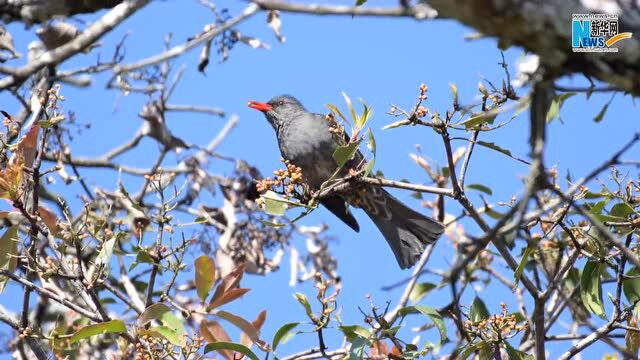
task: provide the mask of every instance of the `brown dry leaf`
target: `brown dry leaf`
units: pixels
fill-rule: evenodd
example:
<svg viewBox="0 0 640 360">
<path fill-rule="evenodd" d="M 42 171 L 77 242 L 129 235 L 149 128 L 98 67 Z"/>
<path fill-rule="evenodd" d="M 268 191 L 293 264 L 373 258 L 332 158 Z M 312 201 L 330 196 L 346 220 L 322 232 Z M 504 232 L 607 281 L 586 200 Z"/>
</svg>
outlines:
<svg viewBox="0 0 640 360">
<path fill-rule="evenodd" d="M 285 38 L 281 33 L 281 24 L 280 15 L 279 11 L 275 10 L 272 10 L 268 12 L 267 19 L 268 26 L 272 29 L 279 42 L 284 43 L 286 39 Z"/>
<path fill-rule="evenodd" d="M 24 160 L 25 167 L 30 168 L 33 166 L 34 159 L 35 159 L 37 143 L 40 126 L 38 124 L 34 124 L 31 128 L 25 135 L 18 143 L 16 153 L 18 156 L 22 155 Z"/>
<path fill-rule="evenodd" d="M 454 165 L 463 157 L 466 152 L 466 148 L 464 147 L 460 147 L 456 149 L 452 156 L 453 163 Z"/>
<path fill-rule="evenodd" d="M 11 53 L 12 57 L 15 58 L 19 57 L 20 55 L 15 49 L 13 39 L 11 33 L 6 30 L 5 26 L 4 26 L 0 24 L 0 53 L 2 50 L 6 50 Z"/>
<path fill-rule="evenodd" d="M 391 353 L 392 354 L 397 356 L 400 357 L 402 356 L 402 352 L 394 345 L 392 348 Z"/>
<path fill-rule="evenodd" d="M 46 207 L 40 206 L 38 210 L 40 216 L 47 227 L 53 236 L 57 236 L 59 229 L 57 222 L 57 218 L 55 214 L 50 210 Z"/>
<path fill-rule="evenodd" d="M 254 327 L 254 325 L 242 317 L 231 313 L 226 311 L 217 311 L 215 315 L 226 320 L 234 325 L 243 331 L 250 340 L 264 351 L 269 351 L 269 347 L 267 343 L 259 338 L 259 330 Z"/>
<path fill-rule="evenodd" d="M 389 350 L 387 344 L 385 340 L 378 339 L 373 342 L 370 348 L 370 357 L 373 359 L 386 359 L 388 356 Z"/>
<path fill-rule="evenodd" d="M 24 165 L 24 160 L 22 156 L 16 156 L 19 154 L 14 154 L 6 168 L 0 171 L 0 198 L 15 199 L 17 198 L 22 179 L 22 172 Z"/>
<path fill-rule="evenodd" d="M 211 343 L 220 341 L 225 342 L 231 342 L 231 339 L 221 325 L 216 321 L 211 321 L 203 320 L 200 324 L 200 335 L 208 342 L 206 343 Z M 221 355 L 227 360 L 234 360 L 233 351 L 229 350 L 216 350 Z"/>
<path fill-rule="evenodd" d="M 240 42 L 244 43 L 249 46 L 256 49 L 258 48 L 269 49 L 270 47 L 269 45 L 261 41 L 260 39 L 253 37 L 243 35 L 238 31 L 234 31 L 234 35 Z"/>
<path fill-rule="evenodd" d="M 256 319 L 252 322 L 253 327 L 259 332 L 265 321 L 267 312 L 266 310 L 262 310 L 258 315 Z M 246 333 L 242 332 L 240 336 L 240 343 L 250 348 L 253 343 L 252 341 Z"/>
<path fill-rule="evenodd" d="M 409 153 L 410 158 L 413 160 L 426 171 L 427 171 L 427 173 L 431 175 L 433 173 L 432 172 L 431 168 L 426 159 L 419 155 L 411 153 L 410 155 Z"/>
<path fill-rule="evenodd" d="M 54 24 L 50 24 L 41 28 L 36 31 L 36 34 L 44 44 L 47 49 L 51 50 L 63 45 L 74 39 L 81 32 L 74 25 L 62 22 L 59 22 Z"/>
</svg>

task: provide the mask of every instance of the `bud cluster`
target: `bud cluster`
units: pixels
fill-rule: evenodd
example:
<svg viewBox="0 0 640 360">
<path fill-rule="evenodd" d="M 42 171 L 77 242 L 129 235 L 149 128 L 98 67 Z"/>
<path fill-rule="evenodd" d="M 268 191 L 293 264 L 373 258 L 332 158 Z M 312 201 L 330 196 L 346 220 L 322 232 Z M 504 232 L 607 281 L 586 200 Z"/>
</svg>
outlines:
<svg viewBox="0 0 640 360">
<path fill-rule="evenodd" d="M 336 135 L 340 135 L 344 134 L 344 127 L 337 122 L 335 118 L 335 116 L 333 112 L 326 114 L 325 119 L 330 123 L 329 132 Z"/>
<path fill-rule="evenodd" d="M 508 338 L 523 330 L 527 329 L 528 325 L 527 322 L 523 322 L 519 323 L 515 314 L 508 314 L 508 309 L 506 303 L 501 303 L 500 305 L 502 309 L 501 314 L 495 314 L 484 319 L 476 321 L 467 320 L 464 324 L 465 330 L 471 334 L 477 335 L 483 339 L 492 339 L 494 340 Z"/>
<path fill-rule="evenodd" d="M 421 84 L 419 89 L 420 91 L 419 100 L 426 100 L 427 98 L 426 91 L 427 93 L 428 88 L 426 85 L 427 84 L 423 84 L 425 83 Z"/>
</svg>

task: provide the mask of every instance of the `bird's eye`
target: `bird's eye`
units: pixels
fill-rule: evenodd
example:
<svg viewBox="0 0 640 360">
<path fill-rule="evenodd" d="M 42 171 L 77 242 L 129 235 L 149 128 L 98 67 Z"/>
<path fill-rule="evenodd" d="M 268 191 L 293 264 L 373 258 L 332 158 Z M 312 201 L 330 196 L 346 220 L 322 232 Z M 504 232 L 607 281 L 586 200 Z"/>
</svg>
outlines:
<svg viewBox="0 0 640 360">
<path fill-rule="evenodd" d="M 282 100 L 280 100 L 278 104 L 281 106 L 284 105 L 284 101 Z"/>
</svg>

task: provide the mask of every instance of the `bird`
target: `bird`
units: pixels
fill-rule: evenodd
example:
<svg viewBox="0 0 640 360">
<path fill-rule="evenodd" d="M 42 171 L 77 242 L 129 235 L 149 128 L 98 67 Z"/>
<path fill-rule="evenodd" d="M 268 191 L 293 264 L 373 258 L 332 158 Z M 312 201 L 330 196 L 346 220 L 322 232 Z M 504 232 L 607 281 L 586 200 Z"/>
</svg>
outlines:
<svg viewBox="0 0 640 360">
<path fill-rule="evenodd" d="M 341 143 L 335 134 L 330 131 L 330 124 L 325 115 L 309 112 L 298 99 L 289 95 L 278 95 L 266 102 L 248 101 L 248 107 L 261 111 L 275 131 L 282 158 L 301 169 L 303 182 L 313 191 L 319 190 L 322 184 L 334 174 L 338 165 L 332 154 Z M 427 245 L 435 243 L 444 231 L 444 225 L 410 208 L 381 187 L 363 184 L 357 193 L 357 199 L 353 198 L 353 193 L 335 193 L 321 199 L 320 203 L 352 229 L 359 233 L 359 225 L 348 206 L 361 207 L 377 227 L 388 243 L 401 269 L 411 268 L 419 259 Z M 349 170 L 358 166 L 364 158 L 358 150 L 353 158 L 341 169 L 340 176 L 346 176 Z"/>
</svg>

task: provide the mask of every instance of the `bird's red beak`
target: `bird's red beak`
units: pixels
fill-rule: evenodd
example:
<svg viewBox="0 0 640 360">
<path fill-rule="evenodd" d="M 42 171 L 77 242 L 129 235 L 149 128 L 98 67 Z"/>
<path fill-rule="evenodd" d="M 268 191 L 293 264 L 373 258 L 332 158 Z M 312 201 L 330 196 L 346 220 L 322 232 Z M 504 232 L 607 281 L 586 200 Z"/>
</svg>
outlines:
<svg viewBox="0 0 640 360">
<path fill-rule="evenodd" d="M 266 103 L 259 102 L 255 101 L 249 101 L 248 104 L 249 107 L 263 112 L 270 111 L 272 110 L 272 106 L 270 104 Z"/>
</svg>

